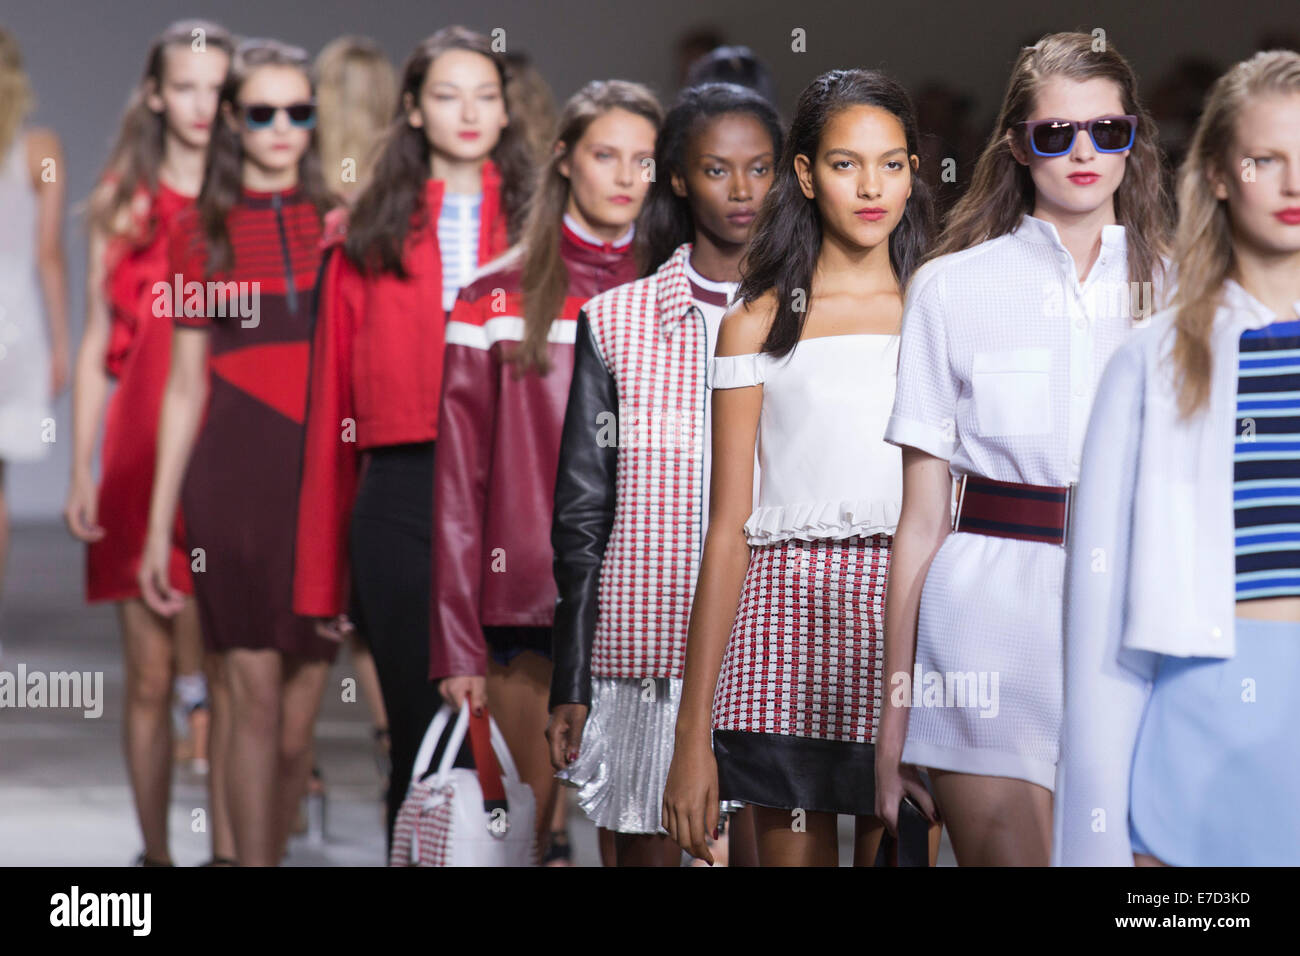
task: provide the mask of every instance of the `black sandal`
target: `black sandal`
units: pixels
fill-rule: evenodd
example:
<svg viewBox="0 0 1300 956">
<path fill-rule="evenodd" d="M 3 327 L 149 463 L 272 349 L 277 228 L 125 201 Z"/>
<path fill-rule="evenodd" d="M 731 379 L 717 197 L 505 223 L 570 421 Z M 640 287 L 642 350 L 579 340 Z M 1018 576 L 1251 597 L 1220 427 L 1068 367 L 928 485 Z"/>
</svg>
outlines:
<svg viewBox="0 0 1300 956">
<path fill-rule="evenodd" d="M 228 857 L 214 856 L 207 861 L 201 864 L 200 867 L 236 867 L 239 865 L 237 860 Z"/>
<path fill-rule="evenodd" d="M 175 863 L 171 861 L 160 861 L 151 859 L 142 851 L 134 861 L 133 866 L 140 867 L 174 867 Z"/>
<path fill-rule="evenodd" d="M 542 866 L 572 865 L 572 851 L 567 830 L 551 831 L 548 848 L 541 862 Z"/>
</svg>

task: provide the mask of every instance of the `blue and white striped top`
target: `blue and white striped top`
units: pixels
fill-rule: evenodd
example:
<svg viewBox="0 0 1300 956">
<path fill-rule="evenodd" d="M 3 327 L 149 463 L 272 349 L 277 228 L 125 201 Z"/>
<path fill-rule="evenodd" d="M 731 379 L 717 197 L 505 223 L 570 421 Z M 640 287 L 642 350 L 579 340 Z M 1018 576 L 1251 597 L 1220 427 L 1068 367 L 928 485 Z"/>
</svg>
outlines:
<svg viewBox="0 0 1300 956">
<path fill-rule="evenodd" d="M 479 265 L 478 260 L 481 196 L 446 193 L 443 197 L 438 223 L 438 239 L 442 269 L 443 309 L 450 313 L 461 287 L 467 284 Z"/>
<path fill-rule="evenodd" d="M 1268 325 L 1242 332 L 1240 341 L 1236 435 L 1234 458 L 1235 572 L 1236 600 L 1300 595 L 1300 320 L 1277 320 Z"/>
</svg>

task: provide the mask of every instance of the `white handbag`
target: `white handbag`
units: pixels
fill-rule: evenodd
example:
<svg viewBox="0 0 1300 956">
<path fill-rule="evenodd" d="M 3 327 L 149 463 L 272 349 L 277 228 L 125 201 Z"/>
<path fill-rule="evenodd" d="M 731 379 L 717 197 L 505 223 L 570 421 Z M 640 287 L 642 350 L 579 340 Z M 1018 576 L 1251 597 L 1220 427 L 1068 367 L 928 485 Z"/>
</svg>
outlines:
<svg viewBox="0 0 1300 956">
<path fill-rule="evenodd" d="M 494 867 L 535 865 L 534 840 L 535 800 L 530 786 L 521 781 L 502 734 L 485 709 L 482 717 L 471 716 L 467 700 L 461 707 L 436 772 L 421 779 L 418 775 L 429 766 L 440 738 L 455 711 L 444 703 L 426 731 L 415 761 L 415 773 L 396 820 L 389 861 L 391 866 L 471 866 Z M 468 731 L 476 769 L 452 767 Z"/>
</svg>

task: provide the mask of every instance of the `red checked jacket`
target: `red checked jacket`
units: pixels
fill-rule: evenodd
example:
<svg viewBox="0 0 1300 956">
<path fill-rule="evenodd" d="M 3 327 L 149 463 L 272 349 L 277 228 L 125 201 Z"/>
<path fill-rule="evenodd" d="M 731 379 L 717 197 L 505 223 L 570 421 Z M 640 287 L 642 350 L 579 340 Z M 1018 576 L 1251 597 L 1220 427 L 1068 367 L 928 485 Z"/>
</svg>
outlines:
<svg viewBox="0 0 1300 956">
<path fill-rule="evenodd" d="M 324 269 L 313 340 L 303 472 L 301 481 L 294 590 L 294 612 L 308 616 L 332 617 L 346 607 L 347 527 L 357 490 L 361 453 L 368 448 L 437 440 L 446 314 L 442 308 L 442 265 L 436 230 L 446 184 L 441 180 L 427 181 L 420 225 L 409 233 L 405 255 L 407 279 L 390 274 L 363 274 L 342 251 L 342 229 L 336 230 Z M 483 165 L 478 261 L 483 264 L 499 256 L 508 246 L 506 220 L 500 204 L 500 175 L 490 160 Z"/>
<path fill-rule="evenodd" d="M 635 278 L 637 269 L 630 240 L 619 246 L 590 243 L 562 225 L 561 254 L 570 277 L 562 314 L 550 325 L 548 352 L 551 368 L 544 376 L 532 371 L 519 378 L 513 364 L 503 360 L 523 335 L 520 259 L 517 253 L 489 266 L 461 292 L 447 329 L 438 451 L 435 466 L 430 678 L 486 674 L 485 626 L 552 626 L 557 594 L 552 572 L 551 517 L 560 440 L 571 377 L 578 310 L 591 296 Z"/>
<path fill-rule="evenodd" d="M 550 704 L 591 703 L 591 676 L 627 678 L 682 677 L 688 624 L 701 551 L 708 335 L 703 314 L 697 309 L 686 269 L 692 244 L 681 245 L 654 274 L 597 296 L 585 305 L 578 322 L 575 364 L 562 442 L 553 518 L 554 570 L 559 592 L 553 637 L 554 665 Z M 617 411 L 617 429 L 600 425 Z"/>
</svg>

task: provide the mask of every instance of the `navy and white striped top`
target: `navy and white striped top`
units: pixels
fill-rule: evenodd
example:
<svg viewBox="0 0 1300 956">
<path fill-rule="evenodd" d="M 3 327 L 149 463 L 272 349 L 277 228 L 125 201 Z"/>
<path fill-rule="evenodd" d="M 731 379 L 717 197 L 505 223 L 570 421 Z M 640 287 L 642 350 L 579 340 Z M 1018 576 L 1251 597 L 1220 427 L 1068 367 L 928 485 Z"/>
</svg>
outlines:
<svg viewBox="0 0 1300 956">
<path fill-rule="evenodd" d="M 468 195 L 448 193 L 444 195 L 438 222 L 438 238 L 443 276 L 443 308 L 449 313 L 461 287 L 467 284 L 479 266 L 478 259 L 481 195 Z"/>
<path fill-rule="evenodd" d="M 1268 325 L 1242 332 L 1240 341 L 1236 435 L 1234 458 L 1234 485 L 1236 600 L 1300 595 L 1300 320 L 1277 320 Z"/>
</svg>

